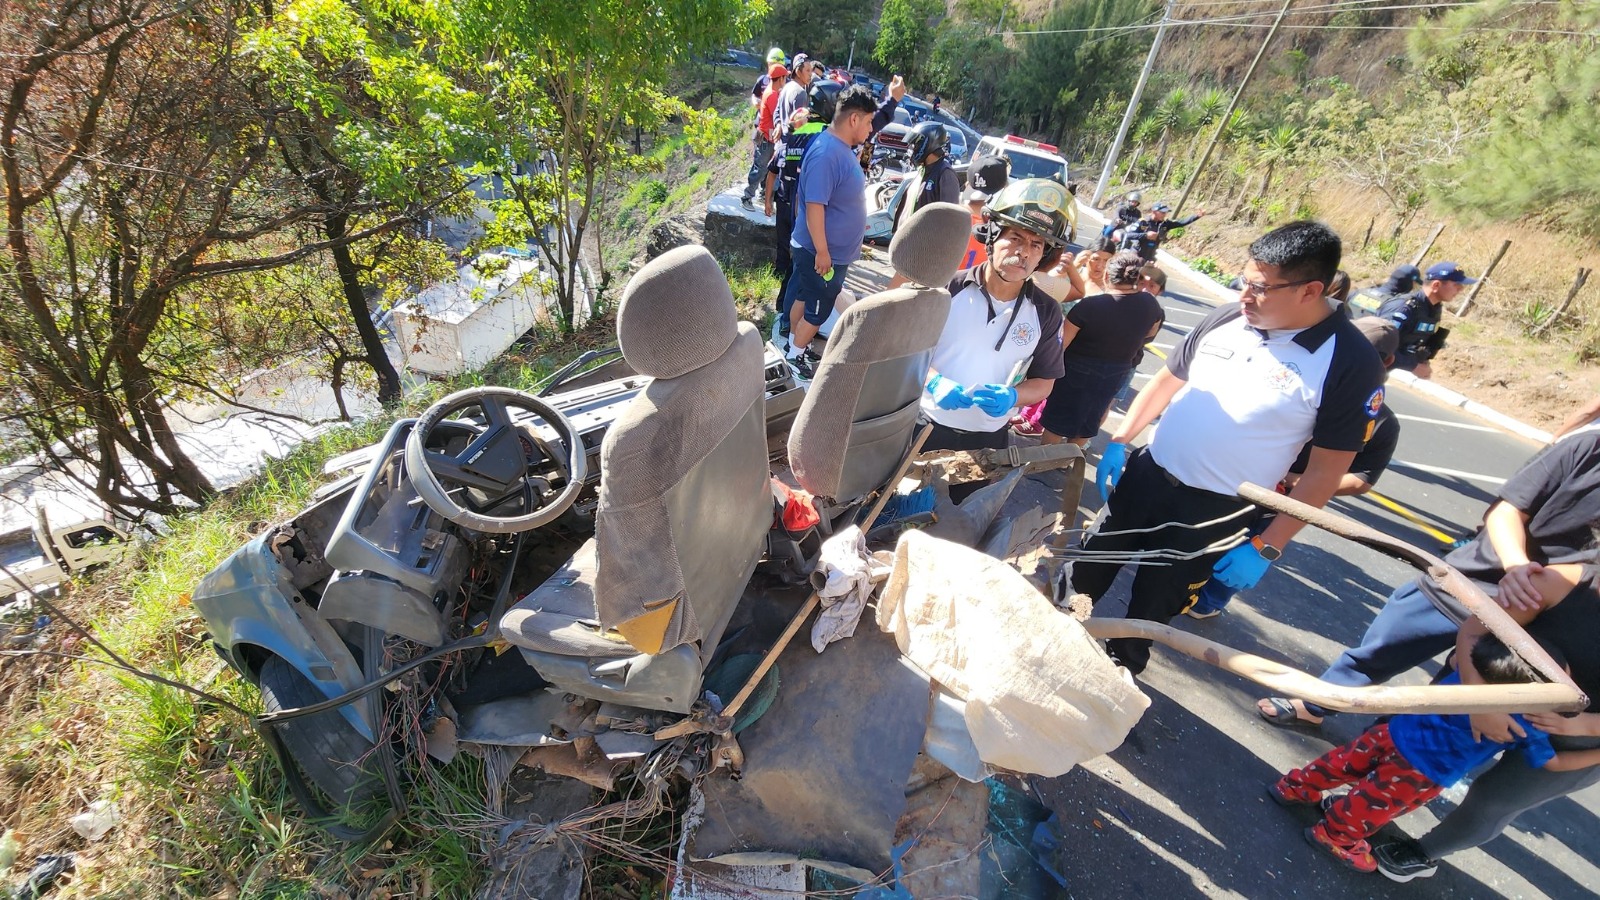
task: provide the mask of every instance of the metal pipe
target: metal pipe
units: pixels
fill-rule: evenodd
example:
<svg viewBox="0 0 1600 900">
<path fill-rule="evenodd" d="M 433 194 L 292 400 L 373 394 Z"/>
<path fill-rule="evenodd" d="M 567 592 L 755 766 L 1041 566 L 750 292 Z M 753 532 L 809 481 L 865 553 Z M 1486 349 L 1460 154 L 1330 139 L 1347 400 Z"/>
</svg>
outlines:
<svg viewBox="0 0 1600 900">
<path fill-rule="evenodd" d="M 1471 685 L 1385 686 L 1355 687 L 1331 684 L 1281 663 L 1237 650 L 1164 624 L 1142 620 L 1090 618 L 1082 624 L 1097 639 L 1125 638 L 1153 640 L 1186 655 L 1263 685 L 1275 694 L 1303 699 L 1331 710 L 1369 714 L 1401 714 L 1434 713 L 1467 714 L 1496 712 L 1577 712 L 1587 708 L 1588 700 L 1574 685 L 1557 683 Z"/>
</svg>

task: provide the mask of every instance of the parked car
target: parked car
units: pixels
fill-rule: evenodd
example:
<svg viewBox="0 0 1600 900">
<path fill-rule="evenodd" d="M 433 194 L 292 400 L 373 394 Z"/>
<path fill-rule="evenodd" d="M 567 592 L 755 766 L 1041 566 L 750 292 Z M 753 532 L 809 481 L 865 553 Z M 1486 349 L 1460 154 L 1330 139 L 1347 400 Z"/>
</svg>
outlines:
<svg viewBox="0 0 1600 900">
<path fill-rule="evenodd" d="M 1059 153 L 1059 147 L 1009 134 L 1002 137 L 989 136 L 981 138 L 975 151 L 975 155 L 995 155 L 1005 157 L 1010 163 L 1009 174 L 1010 179 L 1047 178 L 1056 180 L 1065 185 L 1069 184 L 1067 161 Z"/>
<path fill-rule="evenodd" d="M 718 65 L 755 69 L 759 70 L 764 67 L 764 59 L 759 55 L 745 50 L 734 48 L 728 48 L 722 57 L 712 60 Z"/>
</svg>

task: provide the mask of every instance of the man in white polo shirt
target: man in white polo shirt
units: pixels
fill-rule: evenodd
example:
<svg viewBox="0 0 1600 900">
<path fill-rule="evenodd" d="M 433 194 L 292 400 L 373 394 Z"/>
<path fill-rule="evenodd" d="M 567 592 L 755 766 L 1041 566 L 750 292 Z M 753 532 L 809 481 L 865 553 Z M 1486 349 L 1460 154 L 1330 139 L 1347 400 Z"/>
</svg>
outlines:
<svg viewBox="0 0 1600 900">
<path fill-rule="evenodd" d="M 985 221 L 976 230 L 988 249 L 988 261 L 958 273 L 948 287 L 952 298 L 950 312 L 932 356 L 921 404 L 923 417 L 934 425 L 924 449 L 964 450 L 1007 447 L 1009 418 L 1015 408 L 1043 400 L 1064 371 L 1060 334 L 1063 318 L 1059 304 L 1032 281 L 1031 276 L 1060 256 L 1071 234 L 1070 195 L 1059 183 L 1046 179 L 1028 179 L 1011 183 L 993 196 L 984 209 Z M 969 483 L 952 487 L 952 498 L 959 501 L 983 484 Z"/>
<path fill-rule="evenodd" d="M 1251 244 L 1238 303 L 1218 308 L 1195 328 L 1157 376 L 1138 394 L 1101 458 L 1097 479 L 1103 497 L 1112 485 L 1105 515 L 1082 543 L 1087 551 L 1171 550 L 1194 556 L 1138 568 L 1127 616 L 1164 623 L 1188 607 L 1211 576 L 1239 591 L 1253 587 L 1304 523 L 1279 515 L 1262 535 L 1223 552 L 1207 549 L 1248 526 L 1247 504 L 1234 495 L 1241 482 L 1270 486 L 1282 479 L 1305 443 L 1311 443 L 1308 465 L 1289 496 L 1318 508 L 1326 504 L 1374 427 L 1383 403 L 1383 365 L 1376 351 L 1348 319 L 1336 313 L 1323 298 L 1324 288 L 1340 266 L 1341 246 L 1338 236 L 1319 222 L 1295 222 L 1271 231 Z M 1110 587 L 1120 565 L 1078 561 L 1068 576 L 1073 589 L 1098 601 Z M 1149 660 L 1149 641 L 1114 638 L 1107 647 L 1118 662 L 1138 674 Z M 1161 419 L 1148 446 L 1129 455 L 1128 444 L 1160 415 Z"/>
</svg>

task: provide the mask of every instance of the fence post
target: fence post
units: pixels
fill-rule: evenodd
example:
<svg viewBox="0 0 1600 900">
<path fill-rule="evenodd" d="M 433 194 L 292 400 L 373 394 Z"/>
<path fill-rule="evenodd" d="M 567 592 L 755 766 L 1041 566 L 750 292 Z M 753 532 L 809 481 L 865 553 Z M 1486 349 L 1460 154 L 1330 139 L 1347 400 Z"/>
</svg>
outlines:
<svg viewBox="0 0 1600 900">
<path fill-rule="evenodd" d="M 1422 262 L 1446 226 L 1446 223 L 1440 222 L 1435 228 L 1427 240 L 1423 245 L 1411 263 L 1414 266 L 1420 266 Z"/>
<path fill-rule="evenodd" d="M 1551 328 L 1566 312 L 1586 282 L 1592 270 L 1588 268 L 1580 267 L 1574 282 L 1565 298 L 1557 309 L 1542 323 L 1531 332 L 1531 336 L 1538 337 Z"/>
<path fill-rule="evenodd" d="M 1462 302 L 1458 306 L 1455 311 L 1456 316 L 1464 316 L 1472 306 L 1477 295 L 1507 252 L 1512 243 L 1509 239 L 1504 241 L 1483 273 L 1478 279 Z"/>
</svg>

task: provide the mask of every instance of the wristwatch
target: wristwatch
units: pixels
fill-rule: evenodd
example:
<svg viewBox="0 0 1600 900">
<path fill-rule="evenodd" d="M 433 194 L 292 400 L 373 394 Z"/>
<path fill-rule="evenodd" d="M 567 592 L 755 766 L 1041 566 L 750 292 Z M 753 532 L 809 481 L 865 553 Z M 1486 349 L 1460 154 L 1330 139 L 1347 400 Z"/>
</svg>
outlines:
<svg viewBox="0 0 1600 900">
<path fill-rule="evenodd" d="M 1275 561 L 1282 556 L 1282 550 L 1278 548 L 1265 543 L 1259 535 L 1251 538 L 1251 544 L 1257 551 L 1262 558 L 1270 562 Z"/>
</svg>

